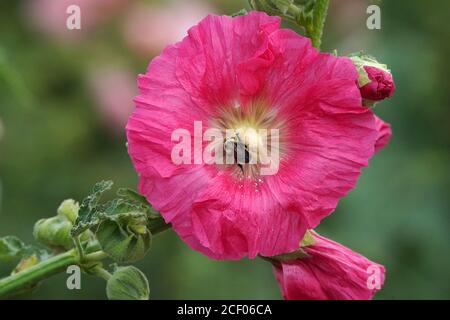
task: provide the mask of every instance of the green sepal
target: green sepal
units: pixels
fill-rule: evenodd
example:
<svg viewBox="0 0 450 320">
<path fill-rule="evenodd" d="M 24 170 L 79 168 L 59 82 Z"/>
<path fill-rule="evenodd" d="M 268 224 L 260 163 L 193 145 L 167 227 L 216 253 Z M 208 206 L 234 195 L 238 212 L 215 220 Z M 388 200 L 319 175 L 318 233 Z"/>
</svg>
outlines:
<svg viewBox="0 0 450 320">
<path fill-rule="evenodd" d="M 303 238 L 300 243 L 300 247 L 304 247 L 314 245 L 316 242 L 312 234 L 311 230 L 307 230 Z"/>
<path fill-rule="evenodd" d="M 371 82 L 370 78 L 364 68 L 365 66 L 369 66 L 377 68 L 385 71 L 391 73 L 386 64 L 379 63 L 373 56 L 366 54 L 362 51 L 358 52 L 349 54 L 349 58 L 351 59 L 357 70 L 359 75 L 358 80 L 358 87 L 362 87 Z"/>
<path fill-rule="evenodd" d="M 363 99 L 363 104 L 362 102 L 363 106 L 365 106 L 370 108 L 374 108 L 378 102 L 378 101 L 369 100 L 367 99 Z"/>
<path fill-rule="evenodd" d="M 271 259 L 278 261 L 288 261 L 306 258 L 310 256 L 301 248 L 298 249 L 292 252 L 278 255 L 271 257 Z"/>
<path fill-rule="evenodd" d="M 151 244 L 151 233 L 147 228 L 148 218 L 147 213 L 141 210 L 141 208 L 138 204 L 129 202 L 123 199 L 116 199 L 105 204 L 102 211 L 98 213 L 99 219 L 102 221 L 95 233 L 102 249 L 106 253 L 117 262 L 134 262 L 143 258 L 150 248 Z"/>
<path fill-rule="evenodd" d="M 288 253 L 280 254 L 269 258 L 278 261 L 288 261 L 306 258 L 310 256 L 308 254 L 303 248 L 313 245 L 316 243 L 311 230 L 307 230 L 303 238 L 300 242 L 299 249 L 296 250 L 292 252 Z"/>
<path fill-rule="evenodd" d="M 135 262 L 142 259 L 150 249 L 152 236 L 148 229 L 144 227 L 143 231 L 136 232 L 132 225 L 121 225 L 118 221 L 108 220 L 100 224 L 96 233 L 97 238 L 103 251 L 116 261 L 116 262 L 123 263 Z"/>
</svg>

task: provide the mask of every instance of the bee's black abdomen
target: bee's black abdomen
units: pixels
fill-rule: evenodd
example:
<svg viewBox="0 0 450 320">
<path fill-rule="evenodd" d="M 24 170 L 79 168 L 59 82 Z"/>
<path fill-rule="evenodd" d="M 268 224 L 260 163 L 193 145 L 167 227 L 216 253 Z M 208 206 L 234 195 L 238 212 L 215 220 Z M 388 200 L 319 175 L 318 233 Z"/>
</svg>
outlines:
<svg viewBox="0 0 450 320">
<path fill-rule="evenodd" d="M 235 142 L 234 145 L 234 160 L 239 164 L 246 164 L 250 162 L 250 154 L 246 145 L 240 142 Z"/>
</svg>

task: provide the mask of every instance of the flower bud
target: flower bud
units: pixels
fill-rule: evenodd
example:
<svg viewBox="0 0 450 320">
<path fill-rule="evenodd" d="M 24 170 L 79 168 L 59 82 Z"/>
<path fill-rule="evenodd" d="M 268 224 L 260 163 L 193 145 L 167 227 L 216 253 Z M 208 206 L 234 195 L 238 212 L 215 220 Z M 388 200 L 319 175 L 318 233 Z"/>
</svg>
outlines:
<svg viewBox="0 0 450 320">
<path fill-rule="evenodd" d="M 78 202 L 75 201 L 71 199 L 66 199 L 68 200 L 63 201 L 57 210 L 58 215 L 64 217 L 65 217 L 73 224 L 77 218 L 78 216 L 79 206 Z"/>
<path fill-rule="evenodd" d="M 125 267 L 117 267 L 115 271 L 112 276 L 108 279 L 107 284 L 106 290 L 107 296 L 109 300 L 148 300 L 150 292 L 149 285 L 148 281 L 146 277 L 140 270 L 135 267 L 131 266 L 127 266 Z"/>
<path fill-rule="evenodd" d="M 97 238 L 104 252 L 106 253 L 117 262 L 134 262 L 143 258 L 150 248 L 151 242 L 151 234 L 142 220 L 140 223 L 132 219 L 125 223 L 111 220 L 107 220 L 101 223 L 96 233 Z"/>
<path fill-rule="evenodd" d="M 349 56 L 359 72 L 358 85 L 360 89 L 361 95 L 364 100 L 365 104 L 370 106 L 376 102 L 392 96 L 396 88 L 392 75 L 386 65 L 380 63 L 370 56 L 359 53 L 359 54 Z"/>
<path fill-rule="evenodd" d="M 365 99 L 372 101 L 379 101 L 392 96 L 394 92 L 396 87 L 391 74 L 387 71 L 370 66 L 364 66 L 364 70 L 366 71 L 369 78 L 372 81 L 360 88 L 361 96 Z"/>
<path fill-rule="evenodd" d="M 69 220 L 64 217 L 58 216 L 54 217 L 40 220 L 35 224 L 33 232 L 35 239 L 43 244 L 53 248 L 60 248 L 69 249 L 73 247 L 73 241 L 70 235 L 72 224 Z"/>
</svg>

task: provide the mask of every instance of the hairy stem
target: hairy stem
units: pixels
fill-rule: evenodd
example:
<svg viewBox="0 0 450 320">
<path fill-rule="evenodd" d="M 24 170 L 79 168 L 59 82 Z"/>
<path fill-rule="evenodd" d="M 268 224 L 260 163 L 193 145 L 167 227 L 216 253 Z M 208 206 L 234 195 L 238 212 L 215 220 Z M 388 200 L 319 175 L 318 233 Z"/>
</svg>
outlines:
<svg viewBox="0 0 450 320">
<path fill-rule="evenodd" d="M 79 259 L 82 263 L 84 260 L 84 251 L 80 240 L 80 236 L 77 236 L 73 238 L 73 241 L 78 254 Z"/>
<path fill-rule="evenodd" d="M 80 261 L 80 257 L 76 249 L 71 249 L 72 250 L 56 255 L 20 272 L 0 280 L 0 298 L 4 298 L 21 292 L 24 288 L 31 287 L 42 280 L 50 277 L 55 274 L 62 272 L 70 265 L 82 265 L 82 263 L 86 263 L 100 261 L 108 257 L 102 250 L 86 254 L 83 257 L 83 261 Z M 170 228 L 171 224 L 166 224 L 162 218 L 158 218 L 149 220 L 148 228 L 153 235 L 160 233 Z M 105 272 L 101 275 L 107 276 Z"/>
<path fill-rule="evenodd" d="M 75 250 L 71 250 L 55 256 L 43 261 L 36 265 L 6 278 L 0 280 L 0 298 L 8 296 L 16 291 L 28 286 L 31 286 L 44 279 L 63 271 L 70 265 L 77 264 L 78 260 L 77 254 Z"/>
<path fill-rule="evenodd" d="M 315 7 L 313 11 L 313 25 L 312 32 L 310 35 L 312 42 L 313 46 L 320 50 L 322 36 L 329 5 L 329 0 L 317 0 Z"/>
<path fill-rule="evenodd" d="M 92 270 L 93 274 L 97 275 L 97 276 L 102 278 L 106 281 L 108 281 L 112 276 L 112 274 L 103 268 L 101 267 L 97 267 Z"/>
</svg>

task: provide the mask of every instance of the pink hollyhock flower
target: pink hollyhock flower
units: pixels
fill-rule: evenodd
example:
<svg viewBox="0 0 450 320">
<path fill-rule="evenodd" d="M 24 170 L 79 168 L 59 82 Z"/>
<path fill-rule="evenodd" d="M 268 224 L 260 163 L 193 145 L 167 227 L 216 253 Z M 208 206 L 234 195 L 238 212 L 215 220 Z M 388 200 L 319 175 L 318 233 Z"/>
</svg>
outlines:
<svg viewBox="0 0 450 320">
<path fill-rule="evenodd" d="M 186 34 L 186 30 L 209 12 L 211 12 L 211 7 L 202 2 L 196 1 L 178 1 L 172 5 L 164 6 L 148 5 L 140 3 L 134 6 L 126 16 L 123 28 L 124 38 L 128 46 L 139 54 L 146 56 L 157 53 L 166 46 L 182 39 Z"/>
<path fill-rule="evenodd" d="M 380 135 L 375 116 L 370 109 L 362 106 L 361 96 L 357 85 L 358 73 L 350 59 L 319 52 L 311 46 L 310 40 L 288 29 L 280 29 L 280 19 L 260 12 L 252 12 L 247 15 L 235 17 L 210 15 L 189 30 L 188 35 L 180 42 L 168 47 L 150 63 L 147 72 L 138 78 L 140 95 L 135 98 L 136 108 L 127 124 L 128 150 L 139 176 L 139 190 L 183 239 L 193 248 L 213 258 L 222 259 L 238 259 L 244 256 L 254 257 L 259 254 L 269 256 L 296 250 L 307 229 L 313 228 L 335 209 L 339 199 L 354 187 L 363 167 L 367 165 Z M 230 128 L 279 129 L 280 159 L 278 173 L 271 175 L 261 175 L 261 164 L 230 165 L 200 164 L 175 164 L 171 157 L 172 149 L 178 142 L 172 141 L 172 133 L 180 127 L 192 134 L 182 137 L 192 142 L 194 121 L 202 121 L 202 134 L 209 126 L 224 130 Z"/>
<path fill-rule="evenodd" d="M 384 283 L 385 270 L 383 266 L 373 262 L 338 243 L 312 232 L 315 244 L 303 248 L 309 257 L 288 261 L 279 261 L 273 262 L 275 275 L 280 286 L 285 299 L 292 300 L 364 300 L 371 299 Z"/>
<path fill-rule="evenodd" d="M 396 88 L 391 73 L 385 70 L 371 66 L 364 66 L 364 70 L 366 71 L 369 78 L 371 82 L 365 85 L 360 88 L 362 97 L 365 99 L 372 101 L 379 101 L 392 96 Z"/>
<path fill-rule="evenodd" d="M 101 116 L 101 120 L 114 132 L 121 133 L 128 119 L 134 108 L 133 104 L 131 100 L 137 93 L 134 76 L 131 71 L 123 67 L 113 67 L 109 66 L 105 67 L 92 69 L 88 74 L 88 86 L 94 99 L 94 105 Z"/>
</svg>

